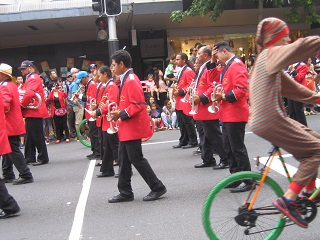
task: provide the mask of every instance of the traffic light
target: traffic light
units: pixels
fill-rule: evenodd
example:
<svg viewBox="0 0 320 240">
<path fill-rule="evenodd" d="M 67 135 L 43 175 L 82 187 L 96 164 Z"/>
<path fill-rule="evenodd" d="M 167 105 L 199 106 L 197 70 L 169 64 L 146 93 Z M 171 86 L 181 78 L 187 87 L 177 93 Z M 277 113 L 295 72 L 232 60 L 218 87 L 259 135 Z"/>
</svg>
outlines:
<svg viewBox="0 0 320 240">
<path fill-rule="evenodd" d="M 95 22 L 97 29 L 97 40 L 100 41 L 106 41 L 108 36 L 107 27 L 107 18 L 103 16 L 99 17 L 98 17 Z"/>
<path fill-rule="evenodd" d="M 105 0 L 106 4 L 105 7 L 106 5 L 105 13 L 106 11 L 107 16 L 116 16 L 121 14 L 122 10 L 121 0 Z"/>
<path fill-rule="evenodd" d="M 99 12 L 100 16 L 101 15 L 105 12 L 104 5 L 104 0 L 92 0 L 92 10 L 95 12 Z"/>
</svg>

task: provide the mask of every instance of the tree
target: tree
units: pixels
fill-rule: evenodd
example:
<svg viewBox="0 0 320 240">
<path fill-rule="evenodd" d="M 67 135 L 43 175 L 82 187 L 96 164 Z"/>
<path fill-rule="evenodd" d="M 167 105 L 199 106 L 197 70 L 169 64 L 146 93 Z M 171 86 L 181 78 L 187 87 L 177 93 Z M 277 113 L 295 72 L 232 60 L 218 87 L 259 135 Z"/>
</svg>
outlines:
<svg viewBox="0 0 320 240">
<path fill-rule="evenodd" d="M 274 7 L 280 8 L 285 6 L 285 4 L 289 4 L 291 7 L 290 11 L 286 15 L 289 22 L 298 23 L 305 14 L 305 22 L 309 24 L 318 22 L 320 24 L 320 16 L 317 12 L 316 7 L 313 0 L 266 0 L 266 2 L 271 1 Z M 189 16 L 204 16 L 208 15 L 211 20 L 215 22 L 220 16 L 224 10 L 223 6 L 224 0 L 193 0 L 191 7 L 185 11 L 177 10 L 179 11 L 173 11 L 170 18 L 174 21 L 182 22 L 184 17 Z M 250 0 L 253 1 L 258 2 L 259 19 L 257 20 L 262 20 L 263 2 L 265 0 Z"/>
</svg>

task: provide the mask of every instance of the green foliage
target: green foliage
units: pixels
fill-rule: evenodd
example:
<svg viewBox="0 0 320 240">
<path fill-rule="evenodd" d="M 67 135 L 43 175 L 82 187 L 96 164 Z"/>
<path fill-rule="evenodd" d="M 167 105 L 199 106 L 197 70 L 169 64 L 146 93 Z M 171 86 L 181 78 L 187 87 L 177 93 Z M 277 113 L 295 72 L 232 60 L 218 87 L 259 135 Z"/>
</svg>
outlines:
<svg viewBox="0 0 320 240">
<path fill-rule="evenodd" d="M 303 20 L 307 23 L 320 22 L 320 17 L 316 10 L 313 0 L 259 0 L 262 1 L 271 1 L 274 7 L 280 8 L 284 6 L 288 2 L 291 7 L 290 11 L 286 15 L 289 22 L 295 22 L 293 23 L 299 22 Z M 224 10 L 223 6 L 223 2 L 229 0 L 194 0 L 190 8 L 184 12 L 180 10 L 178 11 L 173 11 L 170 18 L 174 21 L 182 22 L 186 16 L 204 16 L 208 15 L 211 20 L 215 22 L 220 17 Z M 301 19 L 304 14 L 306 17 L 305 19 Z M 258 0 L 250 0 L 253 1 L 260 1 Z"/>
</svg>

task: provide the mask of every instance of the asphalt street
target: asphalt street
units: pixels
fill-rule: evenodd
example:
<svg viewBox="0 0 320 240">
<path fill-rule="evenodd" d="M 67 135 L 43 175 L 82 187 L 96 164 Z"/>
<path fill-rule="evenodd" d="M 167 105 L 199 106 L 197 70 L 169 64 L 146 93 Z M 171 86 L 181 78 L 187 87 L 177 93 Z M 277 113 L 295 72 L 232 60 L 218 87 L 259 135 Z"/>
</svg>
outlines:
<svg viewBox="0 0 320 240">
<path fill-rule="evenodd" d="M 53 142 L 47 146 L 50 158 L 50 163 L 42 166 L 30 166 L 35 179 L 34 183 L 21 185 L 6 184 L 10 194 L 14 196 L 21 208 L 21 212 L 18 216 L 0 221 L 0 239 L 13 240 L 60 240 L 68 239 L 75 240 L 79 239 L 154 240 L 166 239 L 173 240 L 187 239 L 194 240 L 207 239 L 201 220 L 202 207 L 206 197 L 212 187 L 223 178 L 229 175 L 228 170 L 215 170 L 211 168 L 195 169 L 194 164 L 201 162 L 200 156 L 193 156 L 191 152 L 196 149 L 172 149 L 172 145 L 178 144 L 179 131 L 171 130 L 162 132 L 156 132 L 150 140 L 143 144 L 144 155 L 149 161 L 155 172 L 167 187 L 168 192 L 160 200 L 152 202 L 145 202 L 141 200 L 150 190 L 137 171 L 133 170 L 132 184 L 135 200 L 131 202 L 112 204 L 108 203 L 107 199 L 118 194 L 116 178 L 96 178 L 100 168 L 94 166 L 95 160 L 88 161 L 85 156 L 90 153 L 90 149 L 75 141 L 68 143 L 63 142 L 57 145 Z M 318 240 L 320 235 L 319 216 L 310 225 L 308 230 L 293 226 L 285 229 L 279 239 L 288 239 L 292 240 L 304 238 L 311 240 Z M 245 140 L 252 165 L 252 170 L 257 171 L 254 166 L 253 158 L 257 156 L 266 157 L 271 144 L 255 135 L 247 128 Z M 276 171 L 272 170 L 269 176 L 273 178 L 286 190 L 288 184 L 286 178 Z M 320 131 L 320 115 L 307 117 L 309 127 L 318 132 Z M 297 161 L 288 156 L 285 161 L 293 167 L 297 167 Z"/>
</svg>

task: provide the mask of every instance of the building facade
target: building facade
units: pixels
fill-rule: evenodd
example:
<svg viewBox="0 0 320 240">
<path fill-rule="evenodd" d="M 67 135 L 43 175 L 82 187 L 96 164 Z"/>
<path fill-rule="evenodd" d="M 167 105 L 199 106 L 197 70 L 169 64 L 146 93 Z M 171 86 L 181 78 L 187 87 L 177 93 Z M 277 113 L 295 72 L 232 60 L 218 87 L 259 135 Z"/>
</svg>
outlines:
<svg viewBox="0 0 320 240">
<path fill-rule="evenodd" d="M 94 62 L 109 64 L 108 41 L 97 41 L 97 35 L 95 21 L 99 14 L 92 11 L 92 0 L 0 0 L 0 61 L 5 62 L 13 66 L 17 66 L 25 59 L 34 60 L 40 73 L 45 71 L 44 67 L 57 69 L 59 75 L 71 66 L 86 70 L 89 63 Z M 188 17 L 182 23 L 172 22 L 170 18 L 171 11 L 183 9 L 183 0 L 122 0 L 122 13 L 116 19 L 117 38 L 119 39 L 119 48 L 126 48 L 133 57 L 133 66 L 137 74 L 143 79 L 152 65 L 165 69 L 165 61 L 166 57 L 182 51 L 188 54 L 190 49 L 197 42 L 209 44 L 222 40 L 228 41 L 233 43 L 235 53 L 245 57 L 255 52 L 255 34 L 258 21 L 258 14 L 257 5 L 251 1 L 241 0 L 226 1 L 225 10 L 217 22 L 213 22 L 207 17 Z M 315 34 L 317 30 L 312 30 L 309 25 L 302 22 L 288 25 L 296 37 Z M 265 3 L 263 17 L 273 16 L 285 19 L 285 14 L 289 8 L 276 9 Z M 13 75 L 19 74 L 16 68 Z"/>
</svg>

